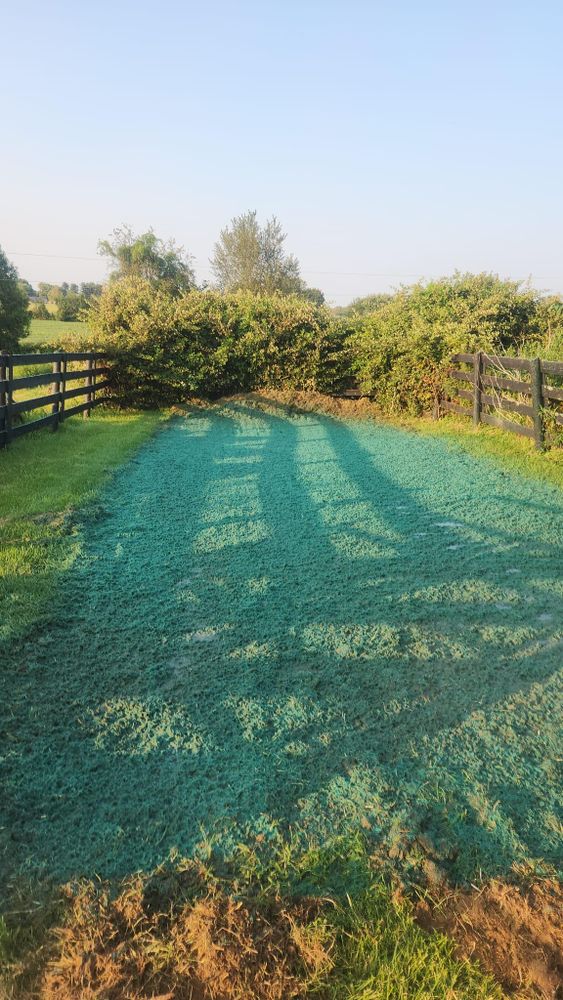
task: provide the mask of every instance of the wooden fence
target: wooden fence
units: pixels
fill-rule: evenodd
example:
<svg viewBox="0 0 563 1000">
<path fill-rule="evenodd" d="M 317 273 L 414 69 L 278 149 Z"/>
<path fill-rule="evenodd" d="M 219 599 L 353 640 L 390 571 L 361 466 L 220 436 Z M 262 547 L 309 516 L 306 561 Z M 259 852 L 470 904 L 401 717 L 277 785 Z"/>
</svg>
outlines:
<svg viewBox="0 0 563 1000">
<path fill-rule="evenodd" d="M 107 374 L 108 368 L 99 366 L 100 354 L 90 353 L 55 352 L 46 354 L 0 354 L 0 448 L 6 446 L 11 440 L 29 432 L 48 426 L 55 432 L 64 419 L 79 413 L 89 417 L 91 409 L 105 400 L 97 395 L 109 385 L 108 381 L 99 381 L 99 377 Z M 47 365 L 52 365 L 52 371 L 14 377 L 14 369 Z M 49 392 L 32 398 L 14 399 L 20 391 L 39 388 L 49 385 Z M 21 415 L 46 408 L 50 409 L 48 413 L 32 420 L 24 420 Z M 84 401 L 67 406 L 67 401 L 76 399 L 86 397 Z M 78 368 L 70 367 L 77 362 L 82 362 Z M 70 383 L 81 382 L 81 384 L 68 387 Z"/>
<path fill-rule="evenodd" d="M 563 379 L 563 362 L 488 355 L 482 351 L 475 354 L 456 354 L 451 359 L 453 364 L 471 366 L 465 370 L 454 368 L 449 371 L 450 378 L 471 384 L 471 388 L 457 390 L 456 399 L 441 401 L 441 409 L 465 416 L 472 416 L 474 424 L 484 423 L 534 439 L 537 448 L 543 448 L 546 440 L 546 430 L 549 425 L 563 425 L 563 413 L 558 405 L 563 401 L 563 387 L 551 384 L 556 378 Z M 515 413 L 526 419 L 521 424 L 503 417 L 505 413 Z M 524 397 L 524 401 L 500 395 L 501 390 Z M 471 405 L 462 405 L 459 400 L 467 400 Z M 509 377 L 513 371 L 521 377 Z"/>
</svg>

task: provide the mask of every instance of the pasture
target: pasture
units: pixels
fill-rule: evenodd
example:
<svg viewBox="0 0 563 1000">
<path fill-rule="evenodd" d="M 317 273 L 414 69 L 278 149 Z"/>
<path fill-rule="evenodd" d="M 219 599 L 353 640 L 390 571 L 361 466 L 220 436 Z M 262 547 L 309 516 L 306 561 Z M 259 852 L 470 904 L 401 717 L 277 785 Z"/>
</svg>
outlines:
<svg viewBox="0 0 563 1000">
<path fill-rule="evenodd" d="M 32 319 L 29 334 L 22 343 L 22 349 L 36 344 L 55 345 L 59 343 L 61 339 L 68 340 L 67 338 L 78 337 L 84 334 L 87 330 L 87 324 L 80 322 L 65 322 L 57 320 L 48 320 Z"/>
<path fill-rule="evenodd" d="M 11 699 L 2 705 L 9 750 L 5 760 L 3 879 L 25 874 L 67 879 L 79 874 L 116 877 L 153 867 L 173 853 L 230 857 L 241 841 L 275 847 L 287 833 L 313 844 L 361 830 L 377 856 L 412 876 L 433 864 L 455 881 L 505 873 L 516 863 L 548 871 L 559 865 L 561 836 L 557 735 L 561 720 L 561 583 L 563 507 L 560 490 L 449 448 L 443 441 L 369 421 L 343 421 L 318 413 L 294 412 L 276 402 L 236 399 L 174 417 L 125 464 L 70 529 L 79 535 L 81 554 L 58 576 L 56 591 L 43 601 L 41 626 L 10 646 Z"/>
</svg>

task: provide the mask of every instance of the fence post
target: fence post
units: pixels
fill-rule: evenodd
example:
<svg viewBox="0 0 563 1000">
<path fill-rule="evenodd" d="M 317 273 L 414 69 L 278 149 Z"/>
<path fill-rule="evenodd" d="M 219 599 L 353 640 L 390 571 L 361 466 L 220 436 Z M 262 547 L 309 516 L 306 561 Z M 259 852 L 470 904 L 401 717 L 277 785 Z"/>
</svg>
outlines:
<svg viewBox="0 0 563 1000">
<path fill-rule="evenodd" d="M 60 389 L 61 381 L 60 377 L 61 373 L 61 361 L 60 358 L 53 362 L 53 380 L 51 384 L 51 392 L 53 397 L 53 401 L 51 411 L 54 418 L 52 422 L 52 431 L 55 432 L 58 428 L 60 417 Z"/>
<path fill-rule="evenodd" d="M 92 373 L 94 368 L 94 363 L 93 356 L 90 356 L 88 360 L 87 366 L 90 373 L 87 377 L 86 383 L 89 390 L 86 396 L 86 401 L 91 404 L 93 395 L 92 389 L 94 377 Z M 91 411 L 90 405 L 88 408 L 83 411 L 83 418 L 85 419 L 90 417 Z"/>
<path fill-rule="evenodd" d="M 61 365 L 60 369 L 61 377 L 60 384 L 59 407 L 59 414 L 58 421 L 62 422 L 65 415 L 65 398 L 66 384 L 67 362 L 67 356 L 65 352 L 61 352 Z"/>
<path fill-rule="evenodd" d="M 475 353 L 474 358 L 473 385 L 474 389 L 473 406 L 473 424 L 477 425 L 481 422 L 482 399 L 482 383 L 483 361 L 483 353 L 480 351 Z"/>
<path fill-rule="evenodd" d="M 8 384 L 7 388 L 0 390 L 0 406 L 5 407 L 5 412 L 0 424 L 0 430 L 3 434 L 3 441 L 0 446 L 6 446 L 9 442 L 11 435 L 11 415 L 10 411 L 11 395 L 10 385 Z M 8 352 L 2 351 L 0 354 L 0 382 L 11 382 L 12 369 Z"/>
<path fill-rule="evenodd" d="M 545 432 L 542 411 L 543 403 L 542 380 L 541 364 L 540 359 L 537 358 L 530 361 L 531 383 L 533 415 L 534 437 L 536 448 L 540 450 L 544 448 Z"/>
</svg>

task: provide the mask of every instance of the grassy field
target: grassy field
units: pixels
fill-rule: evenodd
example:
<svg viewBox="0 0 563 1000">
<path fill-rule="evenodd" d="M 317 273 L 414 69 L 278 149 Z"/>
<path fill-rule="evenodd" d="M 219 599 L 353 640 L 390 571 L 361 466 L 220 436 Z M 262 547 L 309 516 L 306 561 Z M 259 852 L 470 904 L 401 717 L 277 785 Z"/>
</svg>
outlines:
<svg viewBox="0 0 563 1000">
<path fill-rule="evenodd" d="M 250 898 L 266 899 L 268 921 L 281 900 L 318 894 L 334 901 L 297 931 L 311 995 L 364 999 L 501 997 L 501 990 L 453 953 L 451 944 L 416 927 L 411 905 L 392 892 L 393 878 L 411 885 L 513 873 L 515 864 L 544 875 L 556 867 L 561 834 L 556 766 L 560 717 L 560 582 L 563 499 L 555 484 L 532 476 L 538 457 L 516 451 L 521 441 L 493 432 L 484 462 L 474 457 L 469 431 L 442 426 L 444 438 L 318 414 L 291 413 L 277 400 L 256 407 L 239 399 L 171 420 L 155 438 L 158 416 L 106 414 L 64 425 L 58 435 L 25 438 L 0 456 L 4 630 L 11 697 L 3 727 L 8 739 L 2 885 L 101 875 L 118 882 L 180 853 L 206 866 L 205 892 L 251 880 Z M 101 947 L 123 924 L 94 882 L 73 893 L 69 950 L 53 959 L 69 995 L 87 928 L 99 923 Z M 170 954 L 171 940 L 138 915 L 126 935 L 128 949 L 153 940 L 145 956 L 161 992 L 190 968 L 166 967 L 168 979 L 156 979 L 159 953 Z M 9 964 L 16 968 L 27 951 L 38 951 L 35 926 L 19 928 L 9 917 L 2 944 Z M 131 913 L 147 895 L 145 884 L 120 883 Z M 304 958 L 303 940 L 315 941 L 319 967 Z"/>
<path fill-rule="evenodd" d="M 56 320 L 44 320 L 32 319 L 29 335 L 21 344 L 24 349 L 26 345 L 43 344 L 57 344 L 62 339 L 66 340 L 70 337 L 77 336 L 77 337 L 86 332 L 87 328 L 87 324 L 80 322 L 64 322 Z"/>
</svg>

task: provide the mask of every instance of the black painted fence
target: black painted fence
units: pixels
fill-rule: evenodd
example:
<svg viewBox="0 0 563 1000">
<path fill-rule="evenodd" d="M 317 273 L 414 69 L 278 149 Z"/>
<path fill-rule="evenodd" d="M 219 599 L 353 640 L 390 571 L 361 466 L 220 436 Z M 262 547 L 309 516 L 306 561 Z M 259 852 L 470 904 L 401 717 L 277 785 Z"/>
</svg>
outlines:
<svg viewBox="0 0 563 1000">
<path fill-rule="evenodd" d="M 39 354 L 0 354 L 0 449 L 19 436 L 48 426 L 55 432 L 63 420 L 80 413 L 87 418 L 94 407 L 105 401 L 105 397 L 99 394 L 110 384 L 103 378 L 110 370 L 100 364 L 103 355 L 91 352 L 54 352 Z M 51 364 L 51 371 L 14 377 L 14 370 L 44 365 Z M 18 391 L 37 388 L 41 394 L 27 399 L 15 399 Z M 24 419 L 22 415 L 49 408 L 48 413 L 31 420 Z M 73 402 L 81 397 L 85 397 L 80 403 Z M 50 387 L 46 393 L 44 386 Z"/>
<path fill-rule="evenodd" d="M 537 448 L 545 447 L 548 429 L 552 427 L 563 426 L 563 385 L 552 384 L 563 380 L 563 362 L 489 355 L 484 352 L 473 354 L 458 353 L 450 359 L 455 366 L 466 365 L 465 370 L 456 367 L 449 371 L 450 378 L 469 384 L 470 388 L 458 388 L 455 397 L 441 401 L 441 410 L 472 417 L 474 424 L 484 423 L 534 439 Z M 522 418 L 522 422 L 506 419 L 505 413 L 517 414 Z M 502 396 L 501 391 L 508 392 L 518 399 Z M 513 371 L 518 377 L 510 377 Z M 467 401 L 470 405 L 464 405 L 462 401 Z"/>
</svg>

